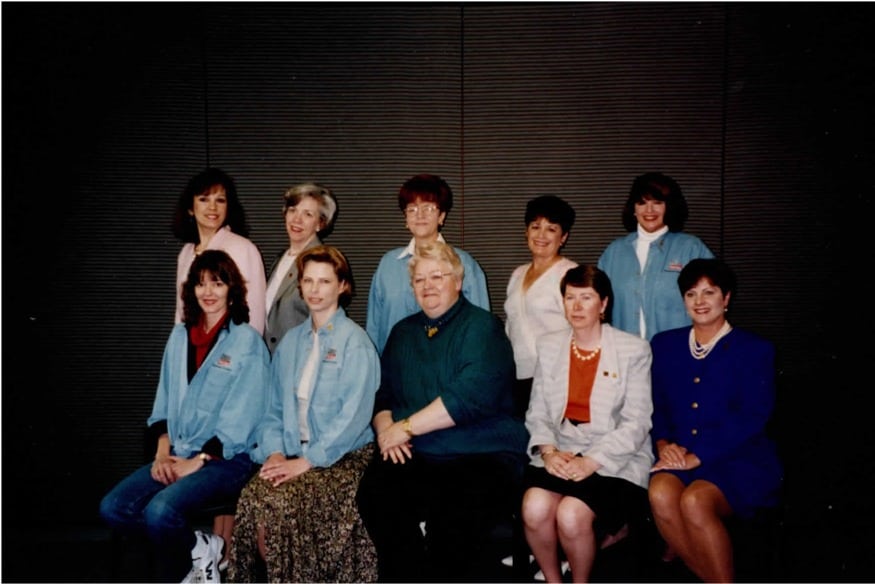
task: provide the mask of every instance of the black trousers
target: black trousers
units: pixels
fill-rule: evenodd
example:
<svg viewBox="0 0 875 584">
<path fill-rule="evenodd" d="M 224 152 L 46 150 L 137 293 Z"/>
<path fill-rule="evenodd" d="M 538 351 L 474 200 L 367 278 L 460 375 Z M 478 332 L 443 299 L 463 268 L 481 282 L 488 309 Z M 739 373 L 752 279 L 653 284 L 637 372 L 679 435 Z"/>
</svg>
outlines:
<svg viewBox="0 0 875 584">
<path fill-rule="evenodd" d="M 501 453 L 463 455 L 450 459 L 437 459 L 418 454 L 402 465 L 383 460 L 378 453 L 362 477 L 357 496 L 360 514 L 377 551 L 379 560 L 379 578 L 381 582 L 430 582 L 475 581 L 483 543 L 498 520 L 509 515 L 514 505 L 518 505 L 524 456 Z M 421 532 L 420 524 L 423 520 L 426 524 L 426 535 Z"/>
</svg>

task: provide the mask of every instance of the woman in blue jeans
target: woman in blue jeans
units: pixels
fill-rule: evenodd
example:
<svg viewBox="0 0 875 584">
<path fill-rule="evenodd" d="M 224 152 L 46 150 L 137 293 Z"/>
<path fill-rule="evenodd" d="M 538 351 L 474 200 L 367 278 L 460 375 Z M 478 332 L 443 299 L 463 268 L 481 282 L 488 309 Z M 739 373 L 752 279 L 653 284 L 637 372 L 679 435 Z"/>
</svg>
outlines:
<svg viewBox="0 0 875 584">
<path fill-rule="evenodd" d="M 157 549 L 160 580 L 180 582 L 192 567 L 192 561 L 205 547 L 214 560 L 219 559 L 224 543 L 221 537 L 210 534 L 200 543 L 190 524 L 190 517 L 202 508 L 237 496 L 256 469 L 249 454 L 254 445 L 254 430 L 264 411 L 269 353 L 261 335 L 249 325 L 245 283 L 235 262 L 223 251 L 207 250 L 194 260 L 182 289 L 184 320 L 173 328 L 165 348 L 155 401 L 147 425 L 157 444 L 154 460 L 129 475 L 106 495 L 100 505 L 100 514 L 107 524 L 124 533 L 144 533 Z"/>
</svg>

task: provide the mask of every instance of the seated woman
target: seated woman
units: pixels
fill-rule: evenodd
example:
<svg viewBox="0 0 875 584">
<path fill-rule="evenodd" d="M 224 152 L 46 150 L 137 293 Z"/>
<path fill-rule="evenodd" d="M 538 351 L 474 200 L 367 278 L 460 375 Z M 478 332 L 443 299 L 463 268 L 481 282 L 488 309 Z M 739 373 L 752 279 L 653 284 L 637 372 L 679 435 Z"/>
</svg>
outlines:
<svg viewBox="0 0 875 584">
<path fill-rule="evenodd" d="M 254 459 L 264 465 L 245 488 L 238 503 L 228 576 L 231 581 L 312 582 L 359 582 L 376 580 L 376 552 L 359 517 L 354 498 L 361 475 L 372 456 L 374 434 L 369 422 L 380 377 L 379 357 L 367 333 L 346 315 L 344 308 L 353 295 L 352 273 L 345 257 L 333 246 L 318 246 L 301 251 L 296 260 L 300 293 L 309 310 L 309 318 L 286 333 L 276 348 L 271 363 L 270 393 L 267 413 L 258 430 L 259 439 Z"/>
<path fill-rule="evenodd" d="M 769 341 L 731 326 L 725 316 L 735 287 L 735 275 L 725 263 L 716 259 L 692 259 L 681 271 L 677 283 L 693 326 L 663 332 L 653 337 L 653 438 L 658 457 L 650 482 L 649 497 L 656 525 L 671 553 L 677 553 L 689 569 L 705 582 L 731 582 L 734 578 L 733 549 L 723 520 L 731 515 L 751 517 L 757 509 L 776 506 L 782 481 L 782 469 L 775 445 L 765 431 L 775 405 L 774 347 Z"/>
<path fill-rule="evenodd" d="M 475 571 L 481 544 L 497 517 L 507 514 L 525 459 L 526 434 L 522 421 L 513 417 L 512 389 L 514 378 L 513 352 L 500 320 L 489 312 L 472 304 L 462 294 L 464 269 L 458 254 L 446 243 L 434 242 L 417 247 L 409 266 L 410 282 L 421 310 L 397 322 L 389 336 L 381 360 L 382 378 L 376 401 L 373 423 L 380 451 L 364 473 L 358 493 L 359 510 L 378 552 L 380 581 L 478 581 Z M 425 535 L 419 527 L 425 521 Z"/>
<path fill-rule="evenodd" d="M 203 569 L 216 575 L 224 543 L 218 535 L 193 533 L 189 519 L 201 509 L 237 496 L 256 469 L 249 455 L 254 443 L 254 433 L 265 406 L 269 354 L 260 333 L 247 324 L 249 311 L 244 280 L 234 261 L 222 250 L 206 250 L 194 259 L 182 289 L 183 323 L 175 325 L 165 347 L 157 391 L 148 425 L 157 442 L 155 459 L 123 480 L 105 496 L 100 505 L 100 515 L 110 526 L 124 532 L 145 532 L 158 550 L 160 579 L 179 583 L 193 567 L 192 560 L 200 558 L 193 571 Z"/>
<path fill-rule="evenodd" d="M 581 265 L 568 270 L 560 282 L 565 315 L 572 328 L 539 336 L 531 401 L 526 416 L 531 462 L 526 471 L 522 513 L 526 538 L 547 582 L 562 582 L 558 545 L 565 552 L 574 582 L 587 582 L 598 550 L 625 536 L 630 518 L 644 498 L 653 458 L 649 434 L 651 426 L 650 368 L 651 354 L 647 341 L 604 323 L 610 313 L 611 284 L 606 274 L 593 265 Z"/>
</svg>

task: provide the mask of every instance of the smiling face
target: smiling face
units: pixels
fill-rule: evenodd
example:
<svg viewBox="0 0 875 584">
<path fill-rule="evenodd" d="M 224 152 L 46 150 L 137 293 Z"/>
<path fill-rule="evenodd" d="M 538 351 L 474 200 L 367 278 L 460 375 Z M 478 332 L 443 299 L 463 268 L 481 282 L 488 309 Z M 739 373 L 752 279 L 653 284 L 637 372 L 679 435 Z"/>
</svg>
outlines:
<svg viewBox="0 0 875 584">
<path fill-rule="evenodd" d="M 683 298 L 687 312 L 696 327 L 721 327 L 725 319 L 725 310 L 728 306 L 731 293 L 724 294 L 719 286 L 715 285 L 708 278 L 703 277 L 691 288 L 684 293 Z"/>
<path fill-rule="evenodd" d="M 338 309 L 340 295 L 348 289 L 347 282 L 339 280 L 332 263 L 313 261 L 307 261 L 304 266 L 303 273 L 300 279 L 300 289 L 301 295 L 307 305 L 311 315 L 319 327 Z"/>
<path fill-rule="evenodd" d="M 666 203 L 663 201 L 647 197 L 643 201 L 634 203 L 635 215 L 639 225 L 648 233 L 652 233 L 660 229 L 665 226 Z"/>
<path fill-rule="evenodd" d="M 593 287 L 578 287 L 568 284 L 566 288 L 563 300 L 566 319 L 575 331 L 594 328 L 599 326 L 601 322 L 601 313 L 606 310 L 608 298 L 601 299 L 598 293 Z"/>
<path fill-rule="evenodd" d="M 216 233 L 225 223 L 228 210 L 228 203 L 225 188 L 221 185 L 215 185 L 207 191 L 194 197 L 192 207 L 188 212 L 194 217 L 202 241 Z"/>
<path fill-rule="evenodd" d="M 208 331 L 215 323 L 219 321 L 228 309 L 228 296 L 229 290 L 228 285 L 221 280 L 215 275 L 207 271 L 201 273 L 200 281 L 194 287 L 195 296 L 202 311 Z"/>
<path fill-rule="evenodd" d="M 442 225 L 446 217 L 446 213 L 441 211 L 436 202 L 426 201 L 418 196 L 413 203 L 408 204 L 404 211 L 407 227 L 418 242 L 432 241 L 437 238 L 439 226 Z"/>
<path fill-rule="evenodd" d="M 550 259 L 558 255 L 561 247 L 567 238 L 567 234 L 563 234 L 561 225 L 554 223 L 543 217 L 539 217 L 528 224 L 526 231 L 527 243 L 533 257 L 534 258 Z"/>
<path fill-rule="evenodd" d="M 311 196 L 303 196 L 296 206 L 288 207 L 285 212 L 285 224 L 291 247 L 299 250 L 313 238 L 322 226 L 319 202 Z"/>
<path fill-rule="evenodd" d="M 418 304 L 429 318 L 437 318 L 451 308 L 459 298 L 462 285 L 462 280 L 454 275 L 452 265 L 448 262 L 425 258 L 418 261 L 411 281 Z"/>
</svg>

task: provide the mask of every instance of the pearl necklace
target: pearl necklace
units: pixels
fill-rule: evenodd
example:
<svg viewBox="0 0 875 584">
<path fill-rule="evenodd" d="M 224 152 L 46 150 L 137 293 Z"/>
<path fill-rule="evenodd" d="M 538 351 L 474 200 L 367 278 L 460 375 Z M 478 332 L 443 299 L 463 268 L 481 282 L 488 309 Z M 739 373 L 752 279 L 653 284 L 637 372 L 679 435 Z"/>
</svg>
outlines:
<svg viewBox="0 0 875 584">
<path fill-rule="evenodd" d="M 720 339 L 730 332 L 732 328 L 728 321 L 724 321 L 723 326 L 711 340 L 704 344 L 699 344 L 695 337 L 695 329 L 691 328 L 689 335 L 689 345 L 691 354 L 694 359 L 701 360 L 705 358 L 711 351 Z"/>
<path fill-rule="evenodd" d="M 593 359 L 599 354 L 601 350 L 601 346 L 599 345 L 592 351 L 588 355 L 584 355 L 579 351 L 576 342 L 572 337 L 571 343 L 571 347 L 575 357 L 582 361 L 588 361 Z"/>
</svg>

